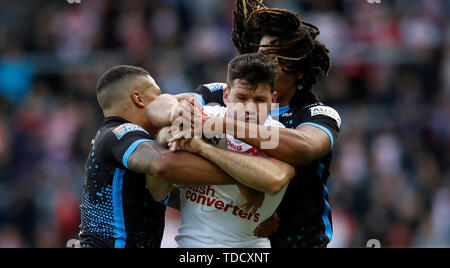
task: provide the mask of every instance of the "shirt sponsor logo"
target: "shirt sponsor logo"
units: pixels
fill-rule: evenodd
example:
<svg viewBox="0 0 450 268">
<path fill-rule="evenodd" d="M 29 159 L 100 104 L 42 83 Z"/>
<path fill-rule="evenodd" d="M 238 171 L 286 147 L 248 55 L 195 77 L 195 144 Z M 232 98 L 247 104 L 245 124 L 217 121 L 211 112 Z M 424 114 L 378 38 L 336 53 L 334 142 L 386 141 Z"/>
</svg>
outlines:
<svg viewBox="0 0 450 268">
<path fill-rule="evenodd" d="M 237 145 L 233 143 L 229 140 L 228 141 L 228 147 L 232 149 L 233 150 L 237 151 L 241 151 L 243 150 L 243 146 L 241 145 Z"/>
<path fill-rule="evenodd" d="M 146 133 L 148 135 L 149 135 L 148 132 L 141 127 L 137 125 L 129 123 L 125 124 L 123 124 L 113 130 L 113 132 L 119 141 L 120 140 L 128 133 L 133 132 L 134 132 L 138 131 Z"/>
<path fill-rule="evenodd" d="M 220 197 L 216 195 L 215 190 L 210 186 L 202 186 L 200 187 L 190 187 L 186 192 L 184 197 L 187 201 L 203 205 L 202 206 L 202 211 L 205 212 L 223 211 L 224 212 L 231 216 L 239 217 L 248 221 L 253 221 L 258 224 L 261 216 L 259 213 L 254 214 L 250 212 L 240 209 L 238 205 L 234 204 L 233 200 L 224 197 Z"/>
<path fill-rule="evenodd" d="M 239 152 L 254 156 L 264 156 L 264 153 L 260 150 L 258 149 L 241 142 L 239 140 L 231 139 L 232 140 L 228 140 L 228 150 Z"/>
<path fill-rule="evenodd" d="M 223 83 L 213 83 L 204 85 L 206 87 L 212 92 L 214 92 L 220 90 L 225 90 L 223 89 L 227 88 L 227 84 Z"/>
<path fill-rule="evenodd" d="M 338 127 L 341 128 L 341 119 L 339 115 L 336 110 L 330 107 L 324 106 L 319 106 L 311 108 L 310 107 L 312 117 L 320 115 L 327 116 L 333 119 L 337 122 Z"/>
</svg>

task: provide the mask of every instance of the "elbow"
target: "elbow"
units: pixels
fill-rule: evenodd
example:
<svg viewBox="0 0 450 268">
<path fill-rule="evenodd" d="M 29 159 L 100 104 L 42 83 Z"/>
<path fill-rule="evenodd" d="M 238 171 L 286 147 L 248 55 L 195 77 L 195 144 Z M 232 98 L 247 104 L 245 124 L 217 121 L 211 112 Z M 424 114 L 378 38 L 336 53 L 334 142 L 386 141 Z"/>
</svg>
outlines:
<svg viewBox="0 0 450 268">
<path fill-rule="evenodd" d="M 278 194 L 282 191 L 289 181 L 289 179 L 284 175 L 279 175 L 272 179 L 270 184 L 266 189 L 266 193 L 273 196 Z"/>
<path fill-rule="evenodd" d="M 151 195 L 153 200 L 156 202 L 161 202 L 166 200 L 169 195 L 172 188 L 170 187 L 168 188 L 161 186 L 154 185 L 153 187 L 149 187 L 147 184 L 147 187 Z"/>
<path fill-rule="evenodd" d="M 294 159 L 296 160 L 294 164 L 300 166 L 308 165 L 308 164 L 312 163 L 315 159 L 314 154 L 313 147 L 308 144 L 303 144 L 301 147 L 296 150 Z"/>
<path fill-rule="evenodd" d="M 283 188 L 278 184 L 274 184 L 270 185 L 266 190 L 266 193 L 270 195 L 274 196 L 280 193 Z"/>
<path fill-rule="evenodd" d="M 151 195 L 153 200 L 157 202 L 163 201 L 162 200 L 162 196 L 159 191 L 154 190 L 150 189 L 149 190 L 149 191 Z"/>
<path fill-rule="evenodd" d="M 287 185 L 289 182 L 293 177 L 295 173 L 295 169 L 291 166 L 280 172 L 272 178 L 270 185 L 267 188 L 267 193 L 271 195 L 276 195 L 280 193 Z"/>
<path fill-rule="evenodd" d="M 154 201 L 157 202 L 161 202 L 166 200 L 167 196 L 163 194 L 159 191 L 153 191 L 155 192 L 150 191 L 151 194 Z"/>
<path fill-rule="evenodd" d="M 170 166 L 172 162 L 167 160 L 167 154 L 170 152 L 164 152 L 166 153 L 162 153 L 156 157 L 154 159 L 152 163 L 151 172 L 152 175 L 160 177 L 165 178 L 171 168 L 171 166 Z"/>
</svg>

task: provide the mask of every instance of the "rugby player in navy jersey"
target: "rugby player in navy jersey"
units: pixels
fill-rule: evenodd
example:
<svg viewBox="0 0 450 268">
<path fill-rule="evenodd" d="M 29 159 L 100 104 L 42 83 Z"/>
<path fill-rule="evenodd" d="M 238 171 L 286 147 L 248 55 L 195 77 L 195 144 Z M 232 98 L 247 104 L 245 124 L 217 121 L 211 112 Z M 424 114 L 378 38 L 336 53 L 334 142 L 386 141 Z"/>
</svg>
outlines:
<svg viewBox="0 0 450 268">
<path fill-rule="evenodd" d="M 323 104 L 312 91 L 319 75 L 327 75 L 331 67 L 328 48 L 315 38 L 320 34 L 318 27 L 300 20 L 297 15 L 286 10 L 270 9 L 264 6 L 260 0 L 236 0 L 236 9 L 234 15 L 233 42 L 241 54 L 255 52 L 263 53 L 278 59 L 278 77 L 275 84 L 280 108 L 272 112 L 272 117 L 279 117 L 280 122 L 285 125 L 286 129 L 280 129 L 279 146 L 274 149 L 266 150 L 260 146 L 266 140 L 260 136 L 256 138 L 250 138 L 248 134 L 251 124 L 225 119 L 215 121 L 225 127 L 217 127 L 232 135 L 245 128 L 246 138 L 238 137 L 242 141 L 261 150 L 270 156 L 298 167 L 298 176 L 293 179 L 277 212 L 280 219 L 278 231 L 270 237 L 272 247 L 295 248 L 327 247 L 333 237 L 331 212 L 328 197 L 327 182 L 332 156 L 332 149 L 341 127 L 341 118 L 334 109 Z M 224 104 L 224 97 L 229 93 L 226 84 L 213 83 L 202 86 L 195 91 L 195 96 L 204 104 L 213 103 Z M 231 131 L 224 126 L 231 124 L 235 126 Z M 247 101 L 245 94 L 239 97 L 242 102 Z M 263 126 L 257 126 L 262 131 L 269 131 Z M 270 225 L 257 231 L 270 229 Z"/>
<path fill-rule="evenodd" d="M 215 165 L 203 158 L 187 152 L 172 153 L 152 140 L 159 130 L 158 122 L 149 119 L 146 108 L 161 94 L 159 88 L 148 72 L 141 68 L 130 66 L 117 66 L 107 71 L 100 80 L 97 89 L 97 98 L 105 117 L 105 121 L 92 141 L 91 148 L 86 164 L 81 209 L 80 241 L 82 247 L 90 248 L 103 247 L 160 247 L 164 228 L 165 205 L 157 201 L 165 199 L 172 188 L 171 184 L 190 185 L 227 185 L 238 184 L 239 189 L 247 201 L 246 208 L 257 207 L 259 193 L 238 183 Z M 170 114 L 171 119 L 183 113 L 183 105 L 189 104 L 182 101 Z"/>
<path fill-rule="evenodd" d="M 271 217 L 280 203 L 290 181 L 295 176 L 295 170 L 293 166 L 265 155 L 260 151 L 230 135 L 219 135 L 222 137 L 210 137 L 201 135 L 192 123 L 191 113 L 187 113 L 187 117 L 183 116 L 178 119 L 185 119 L 187 128 L 180 127 L 179 120 L 173 123 L 169 136 L 162 131 L 158 138 L 161 144 L 167 144 L 181 136 L 187 138 L 178 144 L 174 143 L 172 149 L 180 148 L 201 155 L 223 169 L 235 179 L 248 186 L 266 193 L 262 206 L 257 210 L 247 211 L 240 209 L 236 205 L 242 203 L 242 198 L 235 185 L 198 187 L 180 187 L 181 215 L 179 234 L 176 239 L 179 246 L 185 248 L 199 247 L 204 248 L 266 248 L 270 247 L 270 240 L 263 238 L 258 238 L 254 232 L 261 222 Z M 284 127 L 281 123 L 273 119 L 268 115 L 271 107 L 276 100 L 276 93 L 274 89 L 276 74 L 277 62 L 264 55 L 253 53 L 239 56 L 232 60 L 228 67 L 227 81 L 230 88 L 225 107 L 217 106 L 204 106 L 201 114 L 205 116 L 234 118 L 243 122 L 253 122 L 258 125 L 271 126 L 273 131 L 266 135 L 273 138 L 272 143 L 266 146 L 277 146 L 276 138 L 278 129 Z M 151 105 L 161 109 L 151 109 L 150 116 L 165 109 L 166 118 L 171 110 L 170 105 L 176 106 L 178 102 L 174 96 L 168 96 L 154 101 Z M 202 137 L 217 141 L 219 146 L 210 145 Z M 248 96 L 246 101 L 242 102 L 236 97 L 244 94 Z"/>
</svg>

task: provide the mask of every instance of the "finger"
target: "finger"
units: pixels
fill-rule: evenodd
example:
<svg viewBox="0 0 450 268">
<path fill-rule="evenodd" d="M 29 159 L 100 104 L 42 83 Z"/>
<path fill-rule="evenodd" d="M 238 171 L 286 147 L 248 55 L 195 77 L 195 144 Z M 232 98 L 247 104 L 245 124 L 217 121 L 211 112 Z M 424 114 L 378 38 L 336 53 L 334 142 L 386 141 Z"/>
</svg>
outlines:
<svg viewBox="0 0 450 268">
<path fill-rule="evenodd" d="M 249 204 L 245 209 L 246 212 L 250 213 L 250 212 L 254 206 L 254 204 Z"/>
<path fill-rule="evenodd" d="M 180 129 L 180 125 L 181 127 L 183 123 L 181 119 L 179 118 L 177 118 L 173 123 L 171 127 L 170 128 L 171 133 L 174 133 Z"/>
<path fill-rule="evenodd" d="M 256 228 L 254 232 L 254 235 L 260 238 L 268 238 L 270 235 L 270 233 L 266 231 L 263 231 L 268 228 L 265 228 L 264 226 L 260 226 Z"/>
<path fill-rule="evenodd" d="M 251 210 L 252 205 L 253 204 L 251 204 L 247 201 L 246 201 L 242 204 L 241 205 L 240 209 L 245 210 L 243 211 L 249 212 L 250 208 Z"/>
<path fill-rule="evenodd" d="M 193 107 L 192 106 L 192 110 L 184 110 L 183 114 L 180 116 L 186 123 L 189 122 L 193 122 L 195 119 L 200 117 L 199 112 Z"/>
<path fill-rule="evenodd" d="M 189 101 L 185 100 L 181 102 L 180 105 L 181 107 L 189 109 L 193 109 L 195 106 L 193 101 Z"/>
<path fill-rule="evenodd" d="M 202 108 L 203 106 L 201 102 L 195 97 L 194 96 L 190 96 L 190 97 L 186 99 L 186 100 L 197 108 Z"/>
<path fill-rule="evenodd" d="M 248 200 L 246 200 L 242 202 L 239 207 L 240 209 L 244 209 L 248 204 Z"/>
<path fill-rule="evenodd" d="M 185 100 L 190 103 L 193 104 L 195 103 L 195 97 L 194 96 L 190 96 L 185 99 Z"/>
<path fill-rule="evenodd" d="M 173 137 L 170 141 L 170 143 L 174 143 L 183 138 L 183 134 L 184 136 L 183 132 L 177 132 L 176 134 L 175 132 Z"/>
<path fill-rule="evenodd" d="M 256 214 L 256 213 L 259 208 L 259 207 L 254 206 L 252 212 L 252 214 Z"/>
<path fill-rule="evenodd" d="M 263 238 L 268 238 L 270 236 L 269 232 L 260 231 L 262 232 L 258 233 L 258 237 Z"/>
<path fill-rule="evenodd" d="M 258 230 L 259 231 L 254 233 L 255 235 L 256 236 L 260 238 L 266 238 L 268 237 L 266 233 L 264 231 Z"/>
<path fill-rule="evenodd" d="M 172 133 L 172 134 L 176 132 L 177 131 L 179 126 L 177 124 L 173 124 L 170 128 L 170 133 Z"/>
<path fill-rule="evenodd" d="M 191 139 L 184 139 L 183 141 L 182 139 L 180 146 L 181 144 L 181 148 L 185 148 L 185 145 L 188 145 L 191 141 Z"/>
<path fill-rule="evenodd" d="M 174 133 L 177 131 L 184 131 L 189 130 L 189 131 L 193 129 L 195 125 L 194 126 L 193 121 L 183 116 L 178 118 L 174 121 L 174 122 L 171 127 L 171 132 Z"/>
<path fill-rule="evenodd" d="M 175 130 L 176 131 L 173 131 L 171 139 L 170 137 L 170 142 L 175 142 L 176 140 L 183 139 L 184 137 L 184 132 L 180 130 Z"/>
<path fill-rule="evenodd" d="M 170 148 L 170 152 L 174 153 L 175 152 L 177 151 L 177 143 L 176 142 L 172 143 L 172 144 Z"/>
<path fill-rule="evenodd" d="M 183 112 L 183 114 L 191 114 L 191 115 L 195 112 L 195 108 L 194 105 L 189 102 L 185 101 L 183 101 L 179 106 L 180 108 Z"/>
<path fill-rule="evenodd" d="M 192 138 L 192 136 L 193 130 L 190 128 L 186 128 L 188 129 L 178 130 L 174 133 L 173 134 L 174 137 L 177 137 L 177 139 L 182 139 L 180 138 L 188 139 Z"/>
<path fill-rule="evenodd" d="M 179 140 L 178 139 L 175 143 L 174 148 L 175 146 L 175 151 L 179 150 L 178 149 L 178 148 L 182 148 L 181 145 L 181 141 Z"/>
<path fill-rule="evenodd" d="M 255 205 L 254 212 L 252 212 L 256 214 L 258 209 L 260 209 L 262 207 L 263 203 L 264 202 L 260 202 L 256 207 Z"/>
</svg>

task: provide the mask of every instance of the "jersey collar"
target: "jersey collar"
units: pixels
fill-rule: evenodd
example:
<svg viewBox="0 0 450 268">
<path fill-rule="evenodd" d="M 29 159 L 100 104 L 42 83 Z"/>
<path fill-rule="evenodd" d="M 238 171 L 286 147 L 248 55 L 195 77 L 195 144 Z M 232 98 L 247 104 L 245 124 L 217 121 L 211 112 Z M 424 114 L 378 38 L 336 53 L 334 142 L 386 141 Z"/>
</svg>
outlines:
<svg viewBox="0 0 450 268">
<path fill-rule="evenodd" d="M 290 109 L 290 105 L 288 105 L 286 106 L 272 110 L 269 114 L 271 117 L 279 117 L 279 116 L 284 114 L 288 112 Z"/>
</svg>

